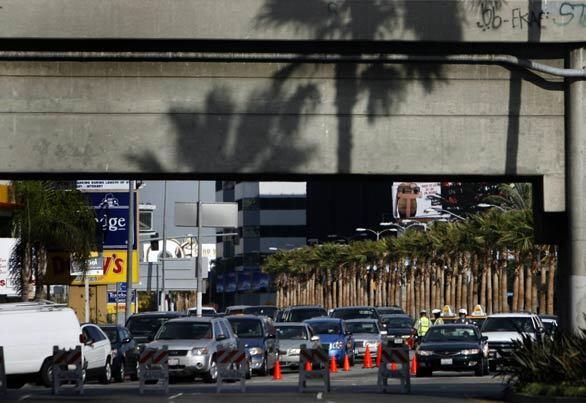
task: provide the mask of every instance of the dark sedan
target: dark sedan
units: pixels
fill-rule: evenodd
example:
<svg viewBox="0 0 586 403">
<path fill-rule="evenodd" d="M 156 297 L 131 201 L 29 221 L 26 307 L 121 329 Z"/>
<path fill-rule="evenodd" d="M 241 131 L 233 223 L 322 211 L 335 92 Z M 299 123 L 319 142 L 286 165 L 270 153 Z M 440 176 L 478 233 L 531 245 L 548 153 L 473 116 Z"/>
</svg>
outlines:
<svg viewBox="0 0 586 403">
<path fill-rule="evenodd" d="M 487 338 L 482 336 L 476 325 L 465 325 L 451 324 L 431 327 L 423 339 L 416 352 L 417 356 L 417 376 L 431 376 L 433 371 L 474 371 L 476 376 L 488 375 L 488 351 Z"/>
<path fill-rule="evenodd" d="M 161 326 L 169 320 L 185 316 L 185 313 L 175 312 L 142 312 L 131 316 L 126 323 L 126 327 L 131 333 L 137 344 L 143 345 L 152 341 L 155 335 Z"/>
<path fill-rule="evenodd" d="M 389 338 L 398 338 L 407 339 L 412 336 L 413 326 L 413 322 L 410 316 L 405 314 L 393 314 L 389 315 L 384 315 L 380 318 L 383 325 L 384 330 L 386 330 Z"/>
<path fill-rule="evenodd" d="M 123 382 L 126 375 L 130 376 L 131 380 L 138 380 L 138 374 L 137 366 L 138 360 L 138 347 L 129 330 L 122 326 L 110 325 L 100 326 L 111 342 L 112 356 L 112 374 L 114 379 L 119 382 Z"/>
</svg>

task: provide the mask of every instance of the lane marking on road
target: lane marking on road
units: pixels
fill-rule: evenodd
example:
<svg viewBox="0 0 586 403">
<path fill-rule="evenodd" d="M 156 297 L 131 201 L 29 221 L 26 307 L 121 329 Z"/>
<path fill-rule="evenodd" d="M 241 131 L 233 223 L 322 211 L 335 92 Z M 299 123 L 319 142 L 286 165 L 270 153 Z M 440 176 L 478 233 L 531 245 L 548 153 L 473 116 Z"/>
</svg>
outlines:
<svg viewBox="0 0 586 403">
<path fill-rule="evenodd" d="M 178 394 L 171 396 L 168 398 L 170 401 L 183 395 L 183 393 L 178 393 Z"/>
</svg>

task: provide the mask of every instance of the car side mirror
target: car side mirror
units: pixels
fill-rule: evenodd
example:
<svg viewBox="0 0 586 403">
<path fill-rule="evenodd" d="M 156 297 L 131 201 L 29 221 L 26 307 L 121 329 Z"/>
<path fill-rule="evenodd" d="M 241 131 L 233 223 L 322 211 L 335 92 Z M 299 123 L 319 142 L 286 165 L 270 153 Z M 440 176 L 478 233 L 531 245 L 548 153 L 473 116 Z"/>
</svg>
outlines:
<svg viewBox="0 0 586 403">
<path fill-rule="evenodd" d="M 84 344 L 87 346 L 91 346 L 94 342 L 94 340 L 90 338 L 87 338 Z"/>
<path fill-rule="evenodd" d="M 126 344 L 130 343 L 132 339 L 130 338 L 125 338 L 122 340 L 122 344 Z"/>
<path fill-rule="evenodd" d="M 319 342 L 320 338 L 319 340 L 319 336 L 312 336 L 310 339 L 310 341 L 315 342 Z"/>
<path fill-rule="evenodd" d="M 269 334 L 265 337 L 268 339 L 276 339 L 276 335 L 274 334 Z"/>
<path fill-rule="evenodd" d="M 486 336 L 482 336 L 481 339 L 481 341 L 485 342 L 488 341 L 488 337 Z"/>
<path fill-rule="evenodd" d="M 226 337 L 228 336 L 226 336 L 222 334 L 216 336 L 216 341 L 222 341 L 228 338 Z"/>
<path fill-rule="evenodd" d="M 346 335 L 350 335 L 353 334 L 349 331 L 345 331 L 344 335 L 345 334 Z"/>
<path fill-rule="evenodd" d="M 380 335 L 383 336 L 385 336 L 389 333 L 385 330 L 381 330 L 383 331 L 380 331 Z"/>
</svg>

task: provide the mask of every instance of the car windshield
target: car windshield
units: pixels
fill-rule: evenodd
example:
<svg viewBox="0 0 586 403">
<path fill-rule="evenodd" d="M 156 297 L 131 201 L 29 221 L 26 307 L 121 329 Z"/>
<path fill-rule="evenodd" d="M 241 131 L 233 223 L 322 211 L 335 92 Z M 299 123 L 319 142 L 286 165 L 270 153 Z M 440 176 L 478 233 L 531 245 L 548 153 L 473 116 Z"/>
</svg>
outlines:
<svg viewBox="0 0 586 403">
<path fill-rule="evenodd" d="M 210 323 L 194 322 L 187 322 L 169 322 L 163 325 L 155 338 L 156 340 L 197 339 L 212 339 L 212 328 Z"/>
<path fill-rule="evenodd" d="M 127 326 L 128 330 L 135 336 L 154 336 L 161 326 L 162 325 L 172 318 L 160 317 L 131 317 L 128 321 Z"/>
<path fill-rule="evenodd" d="M 491 318 L 487 318 L 482 327 L 482 332 L 514 332 L 533 333 L 534 331 L 530 317 L 492 317 Z"/>
<path fill-rule="evenodd" d="M 387 328 L 405 328 L 407 329 L 412 327 L 411 319 L 407 318 L 394 318 L 392 319 L 388 319 L 386 320 L 387 326 Z"/>
<path fill-rule="evenodd" d="M 350 332 L 353 333 L 365 333 L 378 334 L 379 332 L 378 326 L 373 322 L 347 322 L 347 326 Z"/>
<path fill-rule="evenodd" d="M 403 314 L 405 312 L 400 308 L 377 308 L 377 312 L 379 313 L 379 315 L 399 314 Z"/>
<path fill-rule="evenodd" d="M 242 338 L 259 338 L 263 337 L 262 327 L 260 321 L 260 320 L 251 319 L 247 319 L 229 318 L 229 321 L 236 335 Z"/>
<path fill-rule="evenodd" d="M 283 340 L 287 339 L 292 340 L 307 340 L 307 333 L 304 327 L 300 326 L 276 326 L 276 332 L 278 338 Z"/>
<path fill-rule="evenodd" d="M 341 325 L 337 322 L 311 322 L 310 325 L 316 334 L 341 334 Z"/>
<path fill-rule="evenodd" d="M 308 319 L 327 315 L 326 311 L 322 309 L 297 309 L 291 311 L 288 318 L 288 322 L 302 322 Z"/>
<path fill-rule="evenodd" d="M 101 327 L 102 331 L 106 334 L 111 343 L 114 343 L 118 341 L 118 333 L 116 328 L 112 327 Z"/>
<path fill-rule="evenodd" d="M 369 309 L 338 309 L 333 311 L 332 317 L 337 318 L 348 320 L 351 319 L 360 319 L 373 318 L 377 318 L 377 316 L 374 309 Z"/>
<path fill-rule="evenodd" d="M 430 342 L 453 341 L 478 341 L 479 337 L 475 330 L 469 327 L 462 327 L 450 326 L 448 327 L 439 326 L 435 327 L 431 327 L 428 331 L 423 340 L 423 342 Z"/>
</svg>

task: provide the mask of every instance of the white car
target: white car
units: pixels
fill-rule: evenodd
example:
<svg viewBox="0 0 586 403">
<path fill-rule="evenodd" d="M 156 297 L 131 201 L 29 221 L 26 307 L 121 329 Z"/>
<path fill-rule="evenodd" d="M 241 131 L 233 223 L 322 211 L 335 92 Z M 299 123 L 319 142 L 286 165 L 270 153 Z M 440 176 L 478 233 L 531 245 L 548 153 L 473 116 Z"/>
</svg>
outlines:
<svg viewBox="0 0 586 403">
<path fill-rule="evenodd" d="M 63 305 L 45 302 L 24 302 L 21 303 L 0 304 L 0 344 L 4 349 L 6 374 L 8 387 L 20 387 L 28 382 L 35 381 L 50 387 L 52 383 L 52 365 L 53 345 L 63 349 L 74 349 L 83 342 L 83 337 L 79 322 L 73 310 Z"/>
<path fill-rule="evenodd" d="M 483 324 L 481 329 L 482 335 L 488 337 L 489 357 L 489 363 L 490 371 L 495 371 L 497 366 L 505 358 L 511 354 L 513 341 L 521 340 L 524 335 L 534 338 L 541 337 L 544 333 L 544 327 L 542 321 L 536 314 L 526 313 L 503 313 L 497 314 L 489 315 Z"/>
<path fill-rule="evenodd" d="M 96 325 L 87 323 L 81 326 L 82 331 L 85 338 L 85 342 L 83 347 L 84 365 L 84 372 L 86 379 L 90 377 L 95 377 L 99 378 L 100 382 L 106 384 L 110 382 L 112 378 L 112 357 L 111 344 L 106 334 Z"/>
</svg>

